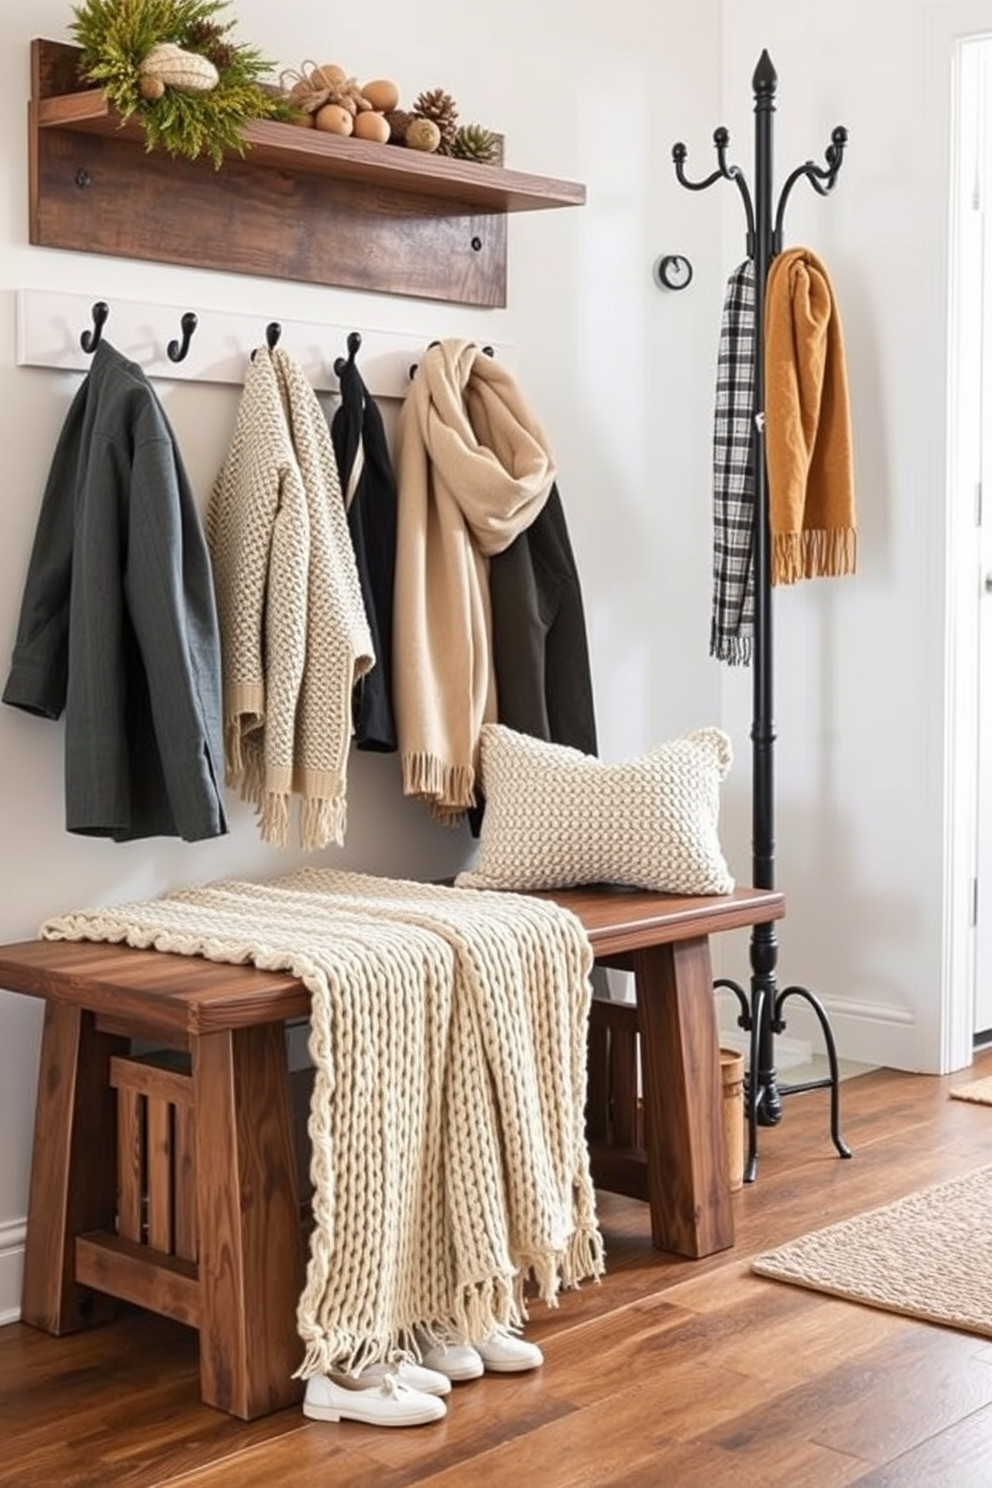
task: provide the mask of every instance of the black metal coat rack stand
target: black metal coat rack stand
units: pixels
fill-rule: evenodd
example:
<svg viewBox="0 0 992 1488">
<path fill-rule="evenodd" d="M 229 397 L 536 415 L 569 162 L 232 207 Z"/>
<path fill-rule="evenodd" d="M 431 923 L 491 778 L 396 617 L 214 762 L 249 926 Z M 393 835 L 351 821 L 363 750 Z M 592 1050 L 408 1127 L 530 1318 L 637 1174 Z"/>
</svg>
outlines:
<svg viewBox="0 0 992 1488">
<path fill-rule="evenodd" d="M 822 167 L 809 160 L 791 171 L 775 203 L 773 179 L 773 125 L 777 76 L 766 49 L 761 55 L 753 77 L 755 132 L 753 197 L 741 169 L 727 164 L 728 130 L 719 127 L 713 135 L 718 168 L 702 181 L 688 181 L 683 170 L 688 150 L 681 142 L 672 148 L 678 182 L 692 191 L 704 190 L 720 179 L 733 181 L 742 196 L 747 223 L 747 255 L 754 261 L 755 295 L 753 450 L 754 508 L 752 561 L 754 585 L 752 758 L 752 880 L 755 887 L 774 889 L 774 795 L 773 641 L 768 493 L 764 424 L 764 318 L 766 282 L 770 261 L 781 251 L 784 214 L 791 190 L 804 177 L 819 195 L 828 195 L 835 186 L 848 136 L 843 126 L 834 128 Z M 821 1088 L 831 1090 L 831 1137 L 841 1157 L 852 1156 L 839 1131 L 839 1079 L 836 1046 L 823 1003 L 807 988 L 796 985 L 776 990 L 777 940 L 775 923 L 754 926 L 750 946 L 750 992 L 732 979 L 719 978 L 714 985 L 734 992 L 740 1006 L 739 1026 L 750 1034 L 750 1058 L 745 1087 L 749 1139 L 744 1181 L 753 1182 L 757 1168 L 757 1127 L 777 1125 L 782 1116 L 781 1097 Z M 791 997 L 799 997 L 812 1008 L 822 1028 L 830 1076 L 801 1083 L 778 1084 L 773 1037 L 785 1030 L 783 1007 Z"/>
</svg>

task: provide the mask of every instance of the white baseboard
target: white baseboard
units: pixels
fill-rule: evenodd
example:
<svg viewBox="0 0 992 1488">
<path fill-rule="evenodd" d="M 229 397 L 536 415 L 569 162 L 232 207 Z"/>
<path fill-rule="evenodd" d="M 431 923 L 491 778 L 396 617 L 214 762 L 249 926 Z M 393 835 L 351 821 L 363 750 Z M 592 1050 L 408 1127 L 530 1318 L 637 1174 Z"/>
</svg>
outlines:
<svg viewBox="0 0 992 1488">
<path fill-rule="evenodd" d="M 20 1317 L 20 1303 L 26 1230 L 26 1220 L 20 1220 L 0 1225 L 0 1326 L 18 1321 Z"/>
<path fill-rule="evenodd" d="M 810 1063 L 813 1055 L 811 1041 L 795 1038 L 789 1038 L 785 1034 L 777 1036 L 775 1043 L 775 1060 L 776 1070 L 781 1073 Z M 750 1051 L 750 1035 L 737 1028 L 723 1028 L 720 1032 L 720 1043 L 722 1047 L 747 1056 Z"/>
</svg>

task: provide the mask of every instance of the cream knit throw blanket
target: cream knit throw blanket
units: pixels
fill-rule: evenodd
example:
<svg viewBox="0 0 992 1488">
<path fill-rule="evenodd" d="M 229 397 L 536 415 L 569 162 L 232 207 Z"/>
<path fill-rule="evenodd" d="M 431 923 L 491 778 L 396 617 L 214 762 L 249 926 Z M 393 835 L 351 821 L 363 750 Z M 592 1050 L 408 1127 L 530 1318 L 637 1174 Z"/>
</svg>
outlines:
<svg viewBox="0 0 992 1488">
<path fill-rule="evenodd" d="M 424 798 L 439 821 L 455 823 L 473 803 L 477 749 L 482 723 L 497 720 L 487 560 L 504 549 L 539 515 L 555 479 L 556 467 L 541 428 L 526 406 L 510 372 L 468 340 L 436 342 L 422 357 L 400 414 L 397 438 L 398 531 L 394 602 L 394 698 L 404 794 Z"/>
<path fill-rule="evenodd" d="M 307 851 L 343 841 L 346 823 L 346 773 L 351 734 L 353 684 L 374 664 L 373 650 L 328 425 L 312 388 L 299 365 L 282 350 L 259 347 L 248 369 L 230 448 L 211 495 L 206 521 L 216 591 L 221 639 L 226 780 L 258 809 L 262 839 L 283 847 L 288 843 L 290 795 L 301 795 L 300 842 Z"/>
<path fill-rule="evenodd" d="M 584 1134 L 586 1039 L 592 953 L 584 929 L 571 913 L 537 898 L 305 868 L 267 883 L 225 881 L 179 891 L 162 899 L 65 915 L 42 926 L 45 938 L 110 941 L 293 972 L 312 993 L 311 1052 L 317 1070 L 310 1119 L 315 1224 L 297 1325 L 306 1350 L 299 1374 L 360 1368 L 402 1349 L 415 1350 L 415 1325 L 474 1341 L 525 1316 L 524 1283 L 553 1305 L 559 1289 L 602 1274 L 603 1258 Z"/>
</svg>

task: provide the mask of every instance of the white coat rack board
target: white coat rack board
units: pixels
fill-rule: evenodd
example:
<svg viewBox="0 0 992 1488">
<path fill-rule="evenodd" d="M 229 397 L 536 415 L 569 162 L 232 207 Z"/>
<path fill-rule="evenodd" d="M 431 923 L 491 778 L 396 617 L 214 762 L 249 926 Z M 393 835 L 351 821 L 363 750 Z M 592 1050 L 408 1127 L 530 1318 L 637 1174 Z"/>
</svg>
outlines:
<svg viewBox="0 0 992 1488">
<path fill-rule="evenodd" d="M 100 331 L 123 356 L 137 363 L 149 377 L 242 385 L 251 351 L 268 341 L 287 351 L 301 365 L 316 392 L 337 392 L 338 382 L 333 363 L 349 353 L 349 337 L 360 336 L 360 365 L 364 383 L 372 397 L 403 399 L 408 389 L 412 368 L 432 338 L 412 333 L 249 314 L 191 306 L 119 300 L 112 297 L 23 288 L 17 291 L 17 365 L 86 372 L 91 360 L 81 338 Z M 474 335 L 469 328 L 463 334 L 485 346 L 514 372 L 516 359 L 513 346 Z M 95 317 L 94 307 L 105 306 L 106 318 Z"/>
</svg>

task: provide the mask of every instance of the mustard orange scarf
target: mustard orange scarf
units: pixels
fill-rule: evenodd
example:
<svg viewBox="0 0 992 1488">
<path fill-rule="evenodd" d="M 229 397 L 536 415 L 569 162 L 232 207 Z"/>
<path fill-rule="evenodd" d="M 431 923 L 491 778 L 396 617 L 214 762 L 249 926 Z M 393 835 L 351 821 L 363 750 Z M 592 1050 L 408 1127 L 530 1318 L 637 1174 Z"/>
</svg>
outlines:
<svg viewBox="0 0 992 1488">
<path fill-rule="evenodd" d="M 827 274 L 820 260 L 808 249 L 798 248 L 781 252 L 772 262 L 767 279 L 765 305 L 765 422 L 772 584 L 790 584 L 798 579 L 854 573 L 857 551 L 851 429 L 844 349 L 840 320 Z"/>
</svg>

